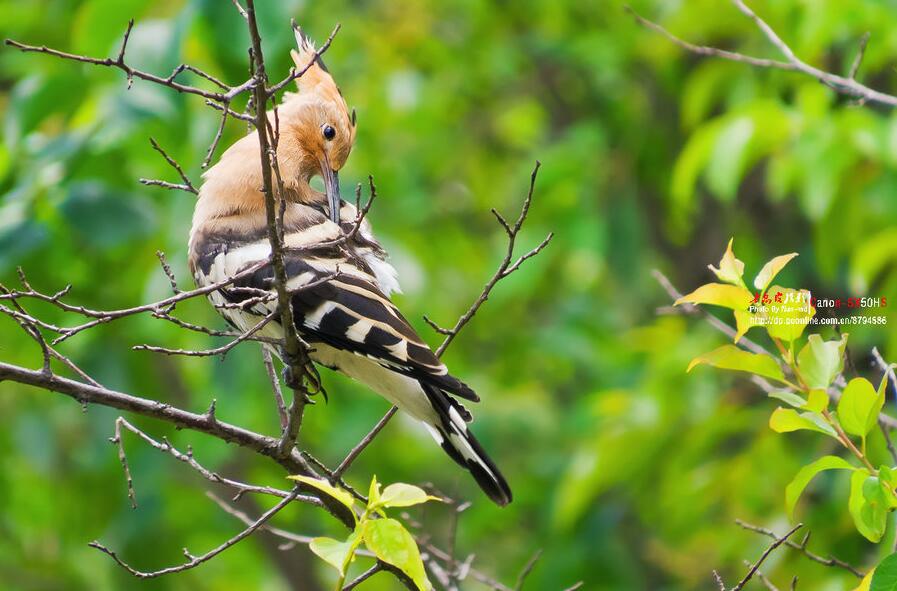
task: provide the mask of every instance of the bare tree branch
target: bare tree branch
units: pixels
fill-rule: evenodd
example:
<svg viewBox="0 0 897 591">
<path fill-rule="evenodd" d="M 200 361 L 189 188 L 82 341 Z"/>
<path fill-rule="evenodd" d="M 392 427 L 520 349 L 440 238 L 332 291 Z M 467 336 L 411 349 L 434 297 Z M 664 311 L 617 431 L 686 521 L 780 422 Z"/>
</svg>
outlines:
<svg viewBox="0 0 897 591">
<path fill-rule="evenodd" d="M 263 362 L 271 384 L 280 421 L 281 432 L 286 430 L 288 423 L 288 415 L 282 391 L 278 377 L 275 370 L 271 354 L 268 348 L 262 347 Z"/>
<path fill-rule="evenodd" d="M 486 284 L 480 294 L 464 314 L 459 318 L 451 329 L 441 329 L 428 319 L 425 320 L 440 332 L 446 335 L 444 340 L 435 352 L 437 357 L 441 356 L 460 331 L 473 317 L 488 298 L 492 290 L 499 281 L 517 270 L 524 261 L 536 255 L 545 248 L 553 237 L 553 233 L 549 233 L 539 245 L 514 261 L 514 250 L 517 237 L 527 217 L 532 199 L 536 180 L 541 163 L 537 161 L 531 175 L 529 189 L 516 222 L 511 226 L 497 210 L 493 209 L 492 213 L 505 230 L 508 237 L 508 245 L 505 257 L 494 274 Z"/>
<path fill-rule="evenodd" d="M 809 531 L 802 541 L 798 543 L 788 539 L 783 543 L 789 547 L 799 551 L 809 559 L 825 566 L 831 567 L 840 568 L 849 572 L 858 578 L 862 579 L 866 574 L 848 563 L 836 558 L 832 557 L 825 558 L 810 551 L 807 547 L 809 539 Z M 766 528 L 750 524 L 741 520 L 736 520 L 736 524 L 744 529 L 769 537 L 775 540 L 779 537 L 772 531 Z"/>
<path fill-rule="evenodd" d="M 217 547 L 200 556 L 191 556 L 185 548 L 184 553 L 189 560 L 183 564 L 154 571 L 141 571 L 134 568 L 125 562 L 113 551 L 96 541 L 92 542 L 88 545 L 108 555 L 120 566 L 134 576 L 141 579 L 155 578 L 164 575 L 189 570 L 207 561 L 241 541 L 258 529 L 296 498 L 299 489 L 295 489 L 291 493 L 266 512 L 244 530 L 227 540 Z"/>
<path fill-rule="evenodd" d="M 798 524 L 782 536 L 777 538 L 768 546 L 759 559 L 749 570 L 746 574 L 732 589 L 732 591 L 740 591 L 751 579 L 757 572 L 759 568 L 770 555 L 773 551 L 784 543 L 799 529 L 804 525 Z"/>
<path fill-rule="evenodd" d="M 179 163 L 163 150 L 152 136 L 149 140 L 154 150 L 160 153 L 166 161 L 179 175 L 182 180 L 182 184 L 169 183 L 161 180 L 139 179 L 140 182 L 145 185 L 156 185 L 171 189 L 177 189 L 186 191 L 195 194 L 199 193 L 188 177 Z"/>
<path fill-rule="evenodd" d="M 290 491 L 264 486 L 258 486 L 223 477 L 200 464 L 195 458 L 191 448 L 185 453 L 178 450 L 164 437 L 162 442 L 151 437 L 122 417 L 117 417 L 115 424 L 115 436 L 110 440 L 119 446 L 120 455 L 129 485 L 129 496 L 133 501 L 133 486 L 127 466 L 127 461 L 124 455 L 123 441 L 121 437 L 121 429 L 123 428 L 134 434 L 150 446 L 184 463 L 200 474 L 204 478 L 214 483 L 229 487 L 235 491 L 237 498 L 247 493 L 261 494 L 284 498 L 290 495 Z M 305 503 L 320 506 L 321 504 L 318 498 L 307 495 L 296 495 L 295 499 Z M 210 405 L 210 411 L 206 412 L 207 417 L 214 414 L 211 410 L 215 407 Z"/>
<path fill-rule="evenodd" d="M 333 472 L 333 478 L 338 478 L 343 475 L 352 463 L 358 456 L 372 441 L 392 418 L 398 410 L 397 406 L 392 406 L 382 418 L 378 422 L 370 432 L 363 437 L 361 441 L 352 449 Z"/>
<path fill-rule="evenodd" d="M 206 356 L 224 355 L 242 342 L 248 340 L 270 323 L 275 317 L 278 312 L 275 311 L 268 314 L 252 327 L 229 342 L 222 346 L 213 349 L 199 350 L 175 349 L 157 346 L 147 345 L 134 345 L 131 350 L 141 350 L 171 355 L 179 355 L 199 357 Z"/>
<path fill-rule="evenodd" d="M 168 87 L 178 92 L 197 95 L 220 103 L 229 102 L 234 98 L 253 87 L 256 82 L 251 79 L 236 87 L 229 87 L 227 92 L 215 92 L 179 83 L 174 80 L 175 75 L 163 78 L 157 75 L 130 67 L 125 62 L 125 50 L 134 22 L 132 18 L 128 25 L 119 54 L 116 58 L 95 58 L 65 52 L 43 46 L 32 46 L 10 39 L 5 39 L 5 44 L 25 52 L 32 52 L 41 53 L 67 60 L 120 69 L 126 74 L 129 87 L 131 79 L 136 78 Z"/>
<path fill-rule="evenodd" d="M 278 440 L 216 419 L 205 414 L 192 413 L 162 402 L 137 397 L 125 393 L 72 380 L 51 373 L 47 374 L 38 370 L 32 370 L 0 362 L 0 381 L 9 380 L 69 396 L 82 404 L 98 404 L 165 421 L 178 427 L 208 434 L 222 440 L 254 451 L 272 459 L 293 474 L 305 474 L 319 476 L 295 450 L 287 457 L 281 456 L 277 448 Z M 311 490 L 312 494 L 320 495 L 324 506 L 331 514 L 349 527 L 354 527 L 354 518 L 341 502 Z"/>
<path fill-rule="evenodd" d="M 542 557 L 543 550 L 539 549 L 533 555 L 527 562 L 518 577 L 514 590 L 517 591 L 522 591 L 524 585 L 527 578 L 535 567 L 537 562 Z"/>
<path fill-rule="evenodd" d="M 742 63 L 761 68 L 776 69 L 798 72 L 811 77 L 828 86 L 839 93 L 857 98 L 863 102 L 875 103 L 892 107 L 897 106 L 897 96 L 875 90 L 857 81 L 855 77 L 865 50 L 865 41 L 861 39 L 859 53 L 851 67 L 847 77 L 827 72 L 808 64 L 796 56 L 788 44 L 761 18 L 742 0 L 731 0 L 732 4 L 745 16 L 750 19 L 766 38 L 784 57 L 784 61 L 759 58 L 711 47 L 695 45 L 679 38 L 658 24 L 644 18 L 629 7 L 625 8 L 635 19 L 638 24 L 658 33 L 685 50 L 703 56 L 711 56 Z"/>
</svg>

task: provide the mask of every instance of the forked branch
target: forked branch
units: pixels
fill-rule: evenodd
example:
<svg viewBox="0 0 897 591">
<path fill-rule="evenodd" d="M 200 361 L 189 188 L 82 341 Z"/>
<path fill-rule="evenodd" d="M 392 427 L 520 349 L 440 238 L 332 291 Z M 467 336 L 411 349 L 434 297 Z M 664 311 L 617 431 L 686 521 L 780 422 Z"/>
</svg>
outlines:
<svg viewBox="0 0 897 591">
<path fill-rule="evenodd" d="M 856 77 L 869 39 L 868 32 L 859 39 L 857 54 L 846 76 L 831 73 L 810 65 L 798 57 L 792 49 L 770 25 L 753 11 L 743 0 L 731 0 L 732 4 L 746 17 L 750 19 L 771 45 L 781 53 L 785 60 L 760 58 L 709 46 L 697 45 L 682 39 L 660 25 L 641 16 L 630 7 L 625 7 L 638 24 L 660 34 L 681 48 L 697 55 L 715 57 L 737 62 L 764 69 L 776 69 L 801 73 L 817 80 L 841 94 L 853 97 L 861 103 L 874 103 L 891 107 L 897 106 L 897 96 L 873 89 L 857 81 Z"/>
</svg>

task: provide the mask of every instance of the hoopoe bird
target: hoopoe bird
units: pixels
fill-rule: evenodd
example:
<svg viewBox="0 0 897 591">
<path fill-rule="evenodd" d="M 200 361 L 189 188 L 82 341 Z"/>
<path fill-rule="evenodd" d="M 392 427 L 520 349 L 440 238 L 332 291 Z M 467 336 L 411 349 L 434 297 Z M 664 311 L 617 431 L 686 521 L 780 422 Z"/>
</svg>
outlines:
<svg viewBox="0 0 897 591">
<path fill-rule="evenodd" d="M 290 52 L 298 69 L 316 61 L 297 81 L 299 93 L 287 93 L 277 110 L 279 133 L 277 159 L 283 183 L 285 264 L 295 327 L 300 337 L 310 346 L 309 356 L 315 363 L 336 370 L 364 384 L 422 423 L 450 458 L 469 471 L 483 490 L 497 505 L 507 505 L 513 496 L 505 479 L 467 426 L 473 416 L 456 398 L 477 402 L 479 398 L 469 386 L 451 375 L 388 297 L 399 290 L 396 273 L 365 218 L 355 233 L 356 208 L 339 197 L 338 173 L 348 158 L 356 133 L 354 112 L 350 115 L 345 100 L 308 38 L 296 28 L 297 49 Z M 223 281 L 270 258 L 258 134 L 255 130 L 231 145 L 203 176 L 189 239 L 189 266 L 196 282 L 200 287 Z M 237 289 L 222 288 L 208 297 L 229 324 L 241 331 L 247 331 L 285 302 L 249 300 L 247 287 L 274 292 L 273 269 L 270 263 L 233 283 Z M 279 313 L 260 333 L 282 338 Z M 311 188 L 310 179 L 323 176 L 325 193 Z M 244 306 L 232 305 L 247 300 Z"/>
</svg>

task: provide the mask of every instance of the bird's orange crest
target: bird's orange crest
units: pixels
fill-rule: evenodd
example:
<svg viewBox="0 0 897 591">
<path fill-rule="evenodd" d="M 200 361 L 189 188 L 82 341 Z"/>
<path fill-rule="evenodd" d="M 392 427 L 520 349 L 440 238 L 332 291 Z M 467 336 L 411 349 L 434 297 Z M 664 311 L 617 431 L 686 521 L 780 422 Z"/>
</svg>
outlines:
<svg viewBox="0 0 897 591">
<path fill-rule="evenodd" d="M 339 88 L 324 63 L 322 58 L 318 55 L 313 41 L 305 35 L 301 28 L 293 22 L 293 27 L 297 45 L 297 49 L 291 49 L 291 56 L 298 72 L 304 72 L 297 80 L 297 86 L 300 94 L 315 93 L 323 100 L 340 105 L 354 133 L 356 118 L 354 109 L 350 112 Z"/>
</svg>

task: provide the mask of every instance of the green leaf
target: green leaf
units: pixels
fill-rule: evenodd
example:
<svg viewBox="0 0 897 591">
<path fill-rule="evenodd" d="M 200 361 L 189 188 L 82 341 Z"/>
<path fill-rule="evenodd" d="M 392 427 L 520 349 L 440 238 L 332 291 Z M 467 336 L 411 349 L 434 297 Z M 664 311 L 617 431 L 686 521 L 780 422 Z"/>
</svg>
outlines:
<svg viewBox="0 0 897 591">
<path fill-rule="evenodd" d="M 776 390 L 768 393 L 769 397 L 780 400 L 793 407 L 803 409 L 807 403 L 807 400 L 801 396 L 789 390 Z"/>
<path fill-rule="evenodd" d="M 779 272 L 794 258 L 798 256 L 798 253 L 789 253 L 791 254 L 782 255 L 775 257 L 766 263 L 754 280 L 754 285 L 757 290 L 764 291 Z"/>
<path fill-rule="evenodd" d="M 848 508 L 857 529 L 864 537 L 875 543 L 880 541 L 884 533 L 887 523 L 887 505 L 883 497 L 885 493 L 878 478 L 873 477 L 866 469 L 857 469 L 852 476 Z"/>
<path fill-rule="evenodd" d="M 412 536 L 399 521 L 389 518 L 371 520 L 366 523 L 364 529 L 364 540 L 367 548 L 381 560 L 398 568 L 412 579 L 420 591 L 428 591 L 433 588 L 427 578 L 417 545 Z"/>
<path fill-rule="evenodd" d="M 325 480 L 301 475 L 292 475 L 287 478 L 307 485 L 323 492 L 339 501 L 351 510 L 354 505 L 354 498 L 351 493 L 342 489 L 335 487 Z"/>
<path fill-rule="evenodd" d="M 825 456 L 802 468 L 787 486 L 785 491 L 786 499 L 786 508 L 789 518 L 793 520 L 795 506 L 798 500 L 809 483 L 817 474 L 823 471 L 835 469 L 839 469 L 854 470 L 853 466 L 845 460 L 836 456 Z"/>
<path fill-rule="evenodd" d="M 815 309 L 809 304 L 810 292 L 806 290 L 796 290 L 777 286 L 769 287 L 767 292 L 770 296 L 772 301 L 766 305 L 766 312 L 759 315 L 762 319 L 770 337 L 780 339 L 789 343 L 801 336 L 809 321 L 815 314 Z M 776 298 L 782 299 L 777 303 Z"/>
<path fill-rule="evenodd" d="M 897 591 L 897 552 L 883 559 L 867 577 L 863 579 L 863 583 L 867 584 L 868 591 Z M 855 591 L 864 591 L 862 583 Z M 866 582 L 871 577 L 871 583 Z"/>
<path fill-rule="evenodd" d="M 817 334 L 809 335 L 807 344 L 801 349 L 797 359 L 799 370 L 808 388 L 817 388 L 824 389 L 829 387 L 836 377 L 843 369 L 844 351 L 846 347 L 848 334 L 844 334 L 840 340 L 825 341 Z"/>
<path fill-rule="evenodd" d="M 422 489 L 416 486 L 402 483 L 394 483 L 385 488 L 379 500 L 379 504 L 385 507 L 407 507 L 424 503 L 431 500 L 442 501 L 439 497 L 429 495 Z"/>
<path fill-rule="evenodd" d="M 893 491 L 895 482 L 895 476 L 892 469 L 884 464 L 879 467 L 879 473 L 878 475 L 882 482 Z M 889 499 L 888 501 L 890 506 L 897 506 L 897 498 L 893 495 L 888 495 Z"/>
<path fill-rule="evenodd" d="M 823 433 L 837 439 L 837 435 L 834 429 L 818 415 L 810 412 L 800 413 L 792 409 L 787 409 L 779 407 L 772 414 L 769 421 L 769 426 L 775 431 L 780 433 L 791 432 L 801 430 L 809 430 Z"/>
<path fill-rule="evenodd" d="M 368 507 L 375 507 L 380 501 L 380 485 L 377 479 L 375 474 L 372 478 L 369 489 L 368 502 Z"/>
<path fill-rule="evenodd" d="M 358 543 L 358 536 L 354 532 L 346 541 L 340 541 L 326 537 L 318 537 L 313 539 L 309 545 L 310 550 L 329 564 L 333 566 L 341 575 L 345 575 L 354 548 Z"/>
<path fill-rule="evenodd" d="M 828 408 L 829 402 L 829 397 L 827 391 L 822 389 L 814 389 L 809 392 L 808 399 L 803 408 L 814 413 L 821 413 Z"/>
<path fill-rule="evenodd" d="M 845 388 L 838 405 L 838 417 L 842 427 L 849 434 L 865 437 L 875 425 L 884 403 L 884 387 L 877 393 L 872 384 L 864 378 L 853 378 Z"/>
<path fill-rule="evenodd" d="M 744 263 L 735 257 L 731 247 L 735 238 L 731 238 L 728 244 L 727 249 L 719 263 L 719 269 L 708 264 L 708 268 L 723 282 L 738 286 L 745 287 L 742 277 L 744 272 Z"/>
<path fill-rule="evenodd" d="M 684 303 L 717 305 L 735 310 L 747 310 L 754 297 L 746 288 L 728 284 L 710 283 L 701 286 L 691 293 L 681 297 L 675 301 L 674 306 Z"/>
<path fill-rule="evenodd" d="M 768 355 L 747 352 L 731 344 L 727 344 L 693 359 L 687 369 L 689 373 L 696 365 L 705 364 L 724 369 L 749 372 L 785 383 L 787 383 L 780 367 L 774 358 Z"/>
</svg>

